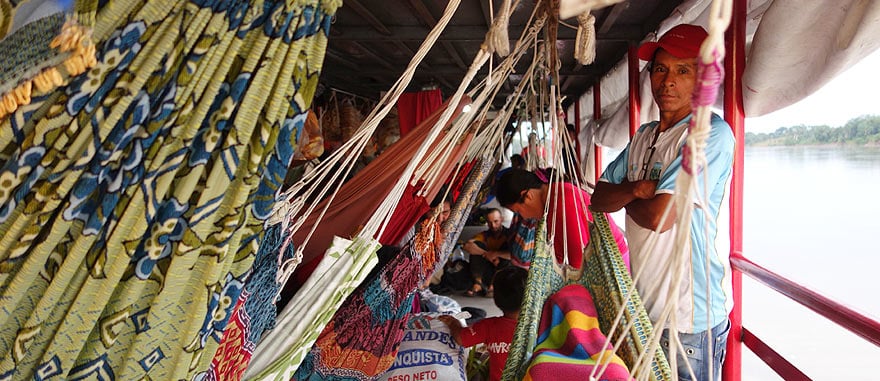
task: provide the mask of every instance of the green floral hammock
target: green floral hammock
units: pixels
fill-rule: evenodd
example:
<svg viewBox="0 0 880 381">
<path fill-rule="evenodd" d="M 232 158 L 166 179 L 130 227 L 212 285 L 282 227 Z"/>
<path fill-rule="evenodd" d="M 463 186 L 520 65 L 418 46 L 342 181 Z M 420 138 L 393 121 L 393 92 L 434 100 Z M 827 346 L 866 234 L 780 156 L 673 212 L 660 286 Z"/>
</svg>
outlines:
<svg viewBox="0 0 880 381">
<path fill-rule="evenodd" d="M 20 103 L 0 120 L 0 351 L 0 379 L 193 379 L 209 367 L 228 320 L 248 276 L 275 198 L 317 85 L 331 19 L 341 2 L 312 0 L 268 1 L 171 0 L 167 1 L 76 1 L 74 16 L 53 16 L 60 22 L 28 24 L 13 34 L 48 26 L 63 29 L 63 21 L 77 20 L 96 47 L 94 67 Z M 14 34 L 0 42 L 0 52 L 47 51 L 46 58 L 59 53 L 46 48 L 58 32 L 33 34 L 26 45 L 13 46 Z M 21 66 L 3 69 L 21 74 L 16 77 L 3 77 L 2 89 L 13 89 L 30 79 L 27 74 L 62 62 L 31 62 L 33 71 Z"/>
</svg>

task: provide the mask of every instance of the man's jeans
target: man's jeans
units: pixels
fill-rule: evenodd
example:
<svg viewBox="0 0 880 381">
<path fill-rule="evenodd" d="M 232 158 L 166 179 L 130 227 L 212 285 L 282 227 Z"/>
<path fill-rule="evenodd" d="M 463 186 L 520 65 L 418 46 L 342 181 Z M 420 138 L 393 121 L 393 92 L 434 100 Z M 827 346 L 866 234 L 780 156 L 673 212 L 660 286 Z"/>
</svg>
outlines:
<svg viewBox="0 0 880 381">
<path fill-rule="evenodd" d="M 711 337 L 705 332 L 695 334 L 679 333 L 679 338 L 685 353 L 680 350 L 677 351 L 677 364 L 679 380 L 684 381 L 720 381 L 721 369 L 726 352 L 727 335 L 730 329 L 730 323 L 728 319 L 711 329 Z M 669 359 L 669 330 L 663 330 L 660 345 Z M 712 371 L 714 375 L 710 378 L 709 369 L 710 357 L 710 348 L 709 343 L 713 343 L 712 352 Z M 692 378 L 683 356 L 686 356 L 696 378 Z"/>
</svg>

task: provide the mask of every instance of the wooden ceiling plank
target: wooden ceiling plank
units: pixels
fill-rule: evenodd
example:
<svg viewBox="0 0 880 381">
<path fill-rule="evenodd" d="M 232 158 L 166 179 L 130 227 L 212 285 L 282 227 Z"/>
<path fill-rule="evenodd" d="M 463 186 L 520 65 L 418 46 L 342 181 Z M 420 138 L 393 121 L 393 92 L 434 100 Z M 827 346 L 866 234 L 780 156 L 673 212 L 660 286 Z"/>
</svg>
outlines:
<svg viewBox="0 0 880 381">
<path fill-rule="evenodd" d="M 626 1 L 617 4 L 613 6 L 606 16 L 601 22 L 598 28 L 596 28 L 597 34 L 607 34 L 616 23 L 618 19 L 624 11 L 628 9 L 630 5 L 630 2 Z"/>
<path fill-rule="evenodd" d="M 367 8 L 357 0 L 345 0 L 345 5 L 350 7 L 363 18 L 371 25 L 380 33 L 386 36 L 392 35 L 392 33 L 385 24 L 381 21 Z"/>
<path fill-rule="evenodd" d="M 455 48 L 451 42 L 447 41 L 440 41 L 446 51 L 450 54 L 451 58 L 455 61 L 456 65 L 461 69 L 467 69 L 468 67 L 464 62 L 462 58 Z"/>
<path fill-rule="evenodd" d="M 451 25 L 439 36 L 438 41 L 459 42 L 471 42 L 482 43 L 485 39 L 485 35 L 488 31 L 488 27 L 481 25 Z M 370 27 L 361 26 L 357 27 L 341 27 L 333 26 L 331 41 L 389 41 L 389 36 L 381 33 Z M 600 42 L 616 42 L 627 43 L 633 41 L 640 41 L 643 36 L 640 26 L 631 26 L 619 25 L 614 27 L 612 31 L 607 33 L 598 33 L 596 39 Z M 392 34 L 391 38 L 402 41 L 422 42 L 430 31 L 430 27 L 418 26 L 407 26 L 391 25 L 387 27 Z M 562 41 L 575 40 L 577 31 L 569 28 L 559 28 L 557 40 Z M 512 40 L 519 37 L 524 27 L 523 25 L 511 25 L 509 29 L 509 35 Z"/>
<path fill-rule="evenodd" d="M 359 65 L 348 59 L 342 54 L 328 47 L 325 52 L 326 56 L 331 59 L 339 62 L 348 67 L 352 69 L 358 69 Z"/>
<path fill-rule="evenodd" d="M 416 53 L 410 48 L 402 41 L 398 40 L 393 40 L 392 43 L 395 46 L 407 56 L 412 58 Z M 431 66 L 423 60 L 419 67 L 420 68 L 426 70 L 431 70 Z"/>
<path fill-rule="evenodd" d="M 416 16 L 423 24 L 429 28 L 432 28 L 436 25 L 437 21 L 431 13 L 424 4 L 422 0 L 409 0 L 409 3 L 415 12 Z"/>
<path fill-rule="evenodd" d="M 358 42 L 352 40 L 351 44 L 361 50 L 364 54 L 368 56 L 385 68 L 391 70 L 395 70 L 394 64 L 393 65 L 383 58 Z"/>
</svg>

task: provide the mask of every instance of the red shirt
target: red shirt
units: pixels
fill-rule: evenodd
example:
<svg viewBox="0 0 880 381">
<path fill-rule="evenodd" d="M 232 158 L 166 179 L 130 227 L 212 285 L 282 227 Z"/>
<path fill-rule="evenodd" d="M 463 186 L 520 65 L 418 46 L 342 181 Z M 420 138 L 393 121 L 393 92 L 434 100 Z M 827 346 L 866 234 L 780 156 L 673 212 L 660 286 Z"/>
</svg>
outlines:
<svg viewBox="0 0 880 381">
<path fill-rule="evenodd" d="M 548 232 L 555 232 L 555 238 L 554 249 L 558 263 L 562 263 L 567 250 L 568 254 L 569 264 L 579 269 L 583 260 L 583 251 L 589 242 L 589 222 L 593 221 L 587 210 L 591 200 L 590 194 L 569 182 L 550 183 L 551 201 L 548 212 Z M 623 233 L 608 215 L 608 220 L 614 237 L 617 243 L 626 266 L 629 268 L 629 252 Z M 555 197 L 560 191 L 563 197 Z"/>
<path fill-rule="evenodd" d="M 503 370 L 507 360 L 508 354 L 514 334 L 516 324 L 516 320 L 508 318 L 502 316 L 483 319 L 470 327 L 463 328 L 460 334 L 462 347 L 470 347 L 480 343 L 484 343 L 489 351 L 489 381 L 500 381 Z"/>
</svg>

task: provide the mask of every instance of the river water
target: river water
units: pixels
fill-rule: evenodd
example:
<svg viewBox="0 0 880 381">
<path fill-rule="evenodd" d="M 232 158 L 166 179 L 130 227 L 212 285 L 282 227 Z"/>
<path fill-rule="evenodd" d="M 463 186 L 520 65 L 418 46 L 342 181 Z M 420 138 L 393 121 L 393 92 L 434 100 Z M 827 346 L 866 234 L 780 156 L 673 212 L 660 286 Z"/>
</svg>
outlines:
<svg viewBox="0 0 880 381">
<path fill-rule="evenodd" d="M 754 147 L 748 146 L 745 159 L 743 252 L 745 256 L 760 265 L 875 319 L 880 321 L 880 221 L 880 147 Z M 813 312 L 774 292 L 744 275 L 743 315 L 744 326 L 770 345 L 811 378 L 817 380 L 880 380 L 880 348 L 823 319 Z M 744 347 L 743 380 L 776 380 L 780 379 Z"/>
</svg>

